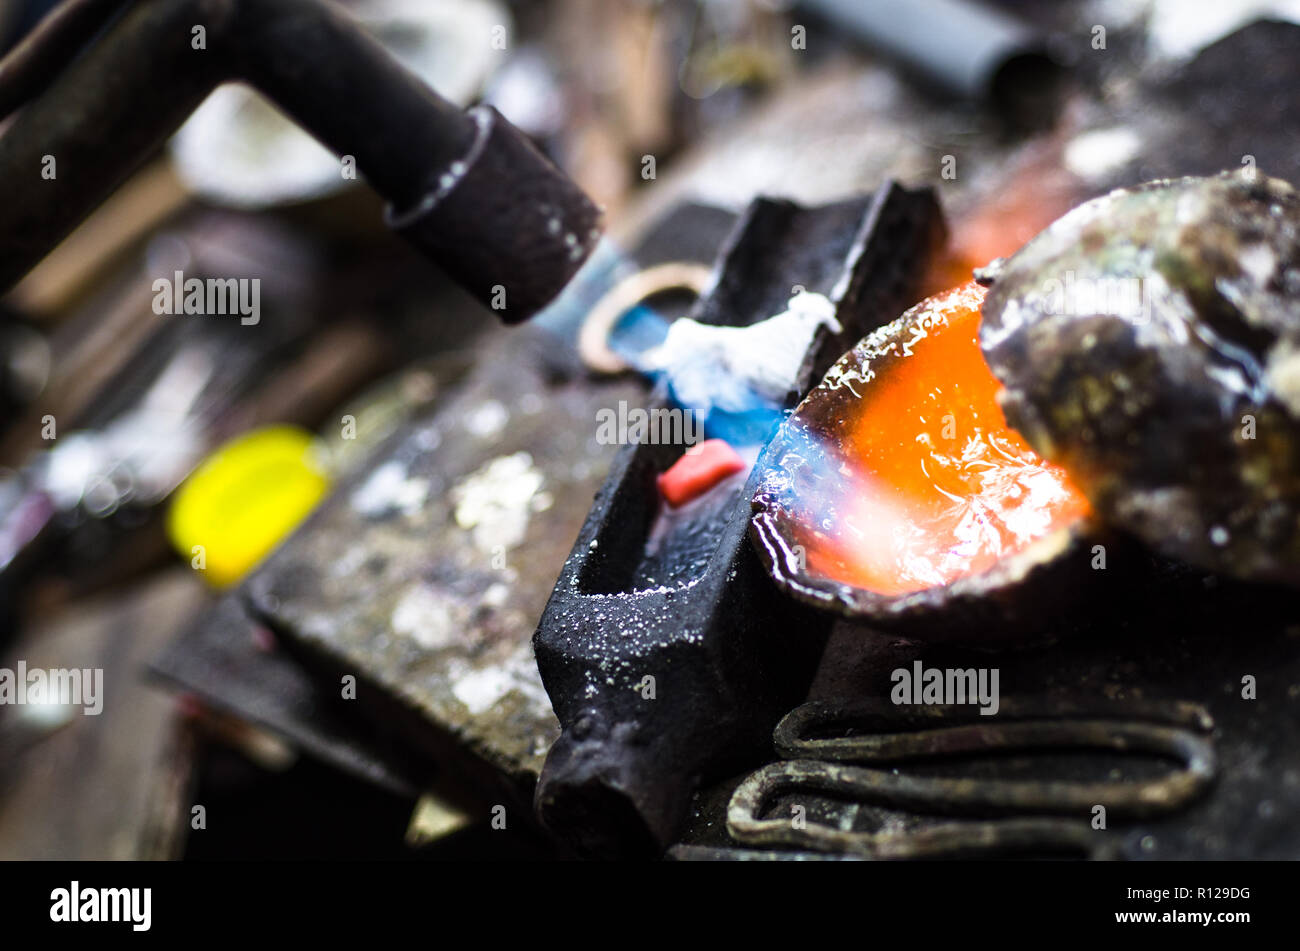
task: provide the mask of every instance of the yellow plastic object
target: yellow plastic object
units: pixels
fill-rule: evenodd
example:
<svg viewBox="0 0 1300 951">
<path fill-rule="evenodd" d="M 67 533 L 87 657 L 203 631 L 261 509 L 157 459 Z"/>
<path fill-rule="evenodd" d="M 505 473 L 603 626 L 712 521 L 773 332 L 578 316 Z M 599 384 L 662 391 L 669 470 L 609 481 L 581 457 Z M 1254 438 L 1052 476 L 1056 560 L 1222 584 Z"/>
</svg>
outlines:
<svg viewBox="0 0 1300 951">
<path fill-rule="evenodd" d="M 274 425 L 250 431 L 224 444 L 209 456 L 178 489 L 167 515 L 167 532 L 173 546 L 215 587 L 225 587 L 239 580 L 278 545 L 313 509 L 330 487 L 320 442 L 310 433 L 292 426 Z"/>
</svg>

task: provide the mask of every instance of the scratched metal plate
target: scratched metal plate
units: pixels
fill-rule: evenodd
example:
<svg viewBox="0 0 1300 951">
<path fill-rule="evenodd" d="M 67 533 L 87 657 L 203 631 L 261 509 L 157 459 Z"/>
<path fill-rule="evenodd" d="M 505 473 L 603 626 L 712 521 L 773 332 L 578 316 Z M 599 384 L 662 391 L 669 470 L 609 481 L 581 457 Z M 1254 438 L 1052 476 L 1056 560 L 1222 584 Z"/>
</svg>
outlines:
<svg viewBox="0 0 1300 951">
<path fill-rule="evenodd" d="M 360 705 L 411 733 L 426 723 L 425 748 L 440 756 L 460 746 L 525 790 L 559 729 L 537 673 L 530 642 L 535 623 L 616 448 L 596 442 L 596 411 L 624 401 L 637 406 L 643 397 L 641 384 L 627 380 L 594 386 L 580 380 L 549 382 L 533 350 L 538 340 L 527 330 L 501 337 L 486 353 L 462 392 L 432 415 L 403 430 L 362 478 L 336 492 L 303 530 L 244 585 L 253 613 L 314 660 L 339 676 L 350 673 L 358 678 Z"/>
<path fill-rule="evenodd" d="M 304 527 L 243 585 L 242 593 L 251 611 L 327 683 L 350 673 L 358 679 L 357 708 L 444 766 L 454 766 L 479 792 L 499 790 L 530 811 L 532 786 L 559 727 L 539 678 L 531 646 L 534 628 L 618 446 L 597 442 L 597 412 L 645 402 L 645 385 L 631 378 L 591 380 L 549 332 L 537 326 L 491 332 L 463 384 L 427 415 L 397 433 L 358 476 L 336 490 Z M 667 260 L 709 261 L 734 219 L 729 212 L 686 204 L 646 231 L 634 256 L 644 266 Z"/>
</svg>

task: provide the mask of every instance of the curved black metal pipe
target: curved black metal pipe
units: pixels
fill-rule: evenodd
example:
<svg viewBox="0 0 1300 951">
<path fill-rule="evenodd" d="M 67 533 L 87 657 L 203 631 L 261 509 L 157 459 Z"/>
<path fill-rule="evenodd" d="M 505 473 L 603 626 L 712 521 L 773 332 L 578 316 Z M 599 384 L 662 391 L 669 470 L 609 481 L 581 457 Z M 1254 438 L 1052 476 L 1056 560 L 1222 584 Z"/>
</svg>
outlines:
<svg viewBox="0 0 1300 951">
<path fill-rule="evenodd" d="M 193 51 L 189 39 L 197 8 L 227 6 L 206 0 L 163 0 L 141 3 L 126 13 L 111 30 L 57 77 L 41 96 L 26 105 L 0 139 L 0 178 L 6 193 L 0 204 L 0 290 L 7 290 L 131 174 L 180 124 L 226 74 L 220 53 Z"/>
<path fill-rule="evenodd" d="M 34 96 L 38 95 L 123 4 L 125 0 L 63 0 L 34 27 L 0 62 L 0 119 L 5 118 Z"/>
<path fill-rule="evenodd" d="M 233 57 L 232 75 L 256 87 L 335 154 L 353 154 L 368 181 L 396 207 L 406 208 L 437 187 L 439 178 L 456 161 L 467 156 L 478 134 L 474 120 L 404 67 L 342 10 L 319 0 L 233 0 L 234 15 L 217 41 Z"/>
<path fill-rule="evenodd" d="M 558 294 L 594 246 L 600 215 L 587 197 L 493 110 L 476 117 L 445 100 L 395 60 L 340 9 L 325 0 L 137 0 L 105 34 L 19 113 L 0 141 L 0 178 L 9 192 L 0 204 L 0 292 L 6 291 L 156 150 L 218 83 L 237 79 L 251 83 L 335 153 L 354 155 L 358 172 L 390 202 L 407 237 L 508 321 L 524 320 Z"/>
</svg>

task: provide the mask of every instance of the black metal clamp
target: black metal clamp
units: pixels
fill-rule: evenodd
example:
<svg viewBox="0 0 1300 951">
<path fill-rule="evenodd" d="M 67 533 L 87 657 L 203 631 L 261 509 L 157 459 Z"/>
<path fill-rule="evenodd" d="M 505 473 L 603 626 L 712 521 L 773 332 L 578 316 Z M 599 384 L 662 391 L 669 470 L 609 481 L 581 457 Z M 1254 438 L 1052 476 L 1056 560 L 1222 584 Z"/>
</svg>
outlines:
<svg viewBox="0 0 1300 951">
<path fill-rule="evenodd" d="M 564 731 L 548 755 L 535 800 L 541 821 L 579 852 L 594 855 L 659 855 L 672 843 L 697 785 L 760 762 L 769 745 L 772 726 L 789 707 L 804 698 L 831 623 L 829 616 L 783 596 L 771 582 L 747 538 L 750 514 L 749 489 L 696 513 L 682 541 L 650 554 L 646 542 L 657 504 L 655 477 L 681 456 L 684 446 L 642 442 L 622 449 L 555 586 L 534 638 L 539 671 Z M 920 281 L 944 231 L 934 194 L 889 183 L 873 194 L 815 208 L 761 197 L 749 207 L 720 254 L 711 291 L 698 301 L 692 316 L 705 324 L 747 326 L 783 310 L 795 284 L 827 296 L 836 306 L 842 333 L 820 333 L 805 354 L 801 393 L 865 332 L 892 318 L 918 294 Z M 655 700 L 636 688 L 648 676 L 656 683 Z M 661 387 L 651 404 L 662 410 L 671 405 Z"/>
<path fill-rule="evenodd" d="M 357 170 L 390 204 L 389 222 L 507 322 L 523 321 L 555 297 L 586 259 L 599 237 L 600 213 L 587 196 L 491 107 L 465 112 L 436 94 L 334 5 L 324 0 L 135 0 L 126 4 L 101 0 L 70 0 L 0 65 L 0 113 L 23 107 L 0 139 L 0 178 L 10 185 L 0 206 L 0 293 L 10 288 L 138 167 L 218 84 L 233 80 L 250 83 L 336 154 L 354 156 Z M 41 178 L 45 155 L 56 158 L 56 177 Z M 103 33 L 74 61 L 81 44 L 103 26 Z"/>
</svg>

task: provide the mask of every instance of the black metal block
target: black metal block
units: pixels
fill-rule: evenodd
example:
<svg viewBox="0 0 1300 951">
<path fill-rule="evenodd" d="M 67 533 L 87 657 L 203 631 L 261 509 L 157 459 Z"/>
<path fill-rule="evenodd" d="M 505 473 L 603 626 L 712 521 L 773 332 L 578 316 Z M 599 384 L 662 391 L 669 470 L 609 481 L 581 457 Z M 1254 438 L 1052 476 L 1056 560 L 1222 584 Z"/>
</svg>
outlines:
<svg viewBox="0 0 1300 951">
<path fill-rule="evenodd" d="M 697 511 L 650 555 L 646 544 L 657 506 L 654 478 L 677 459 L 684 447 L 644 443 L 622 449 L 571 552 L 534 637 L 538 668 L 564 731 L 546 759 L 535 801 L 542 822 L 584 855 L 660 854 L 673 840 L 696 786 L 746 766 L 769 751 L 772 726 L 805 695 L 829 630 L 830 618 L 779 594 L 746 539 L 752 486 Z M 929 190 L 909 191 L 890 183 L 871 195 L 810 209 L 782 200 L 758 199 L 750 206 L 719 256 L 712 291 L 696 305 L 694 319 L 716 325 L 747 326 L 782 311 L 795 286 L 826 295 L 836 305 L 842 333 L 819 332 L 806 354 L 796 396 L 801 394 L 861 335 L 894 317 L 917 296 L 926 267 L 944 232 L 938 205 Z M 652 406 L 669 408 L 661 386 Z"/>
</svg>

